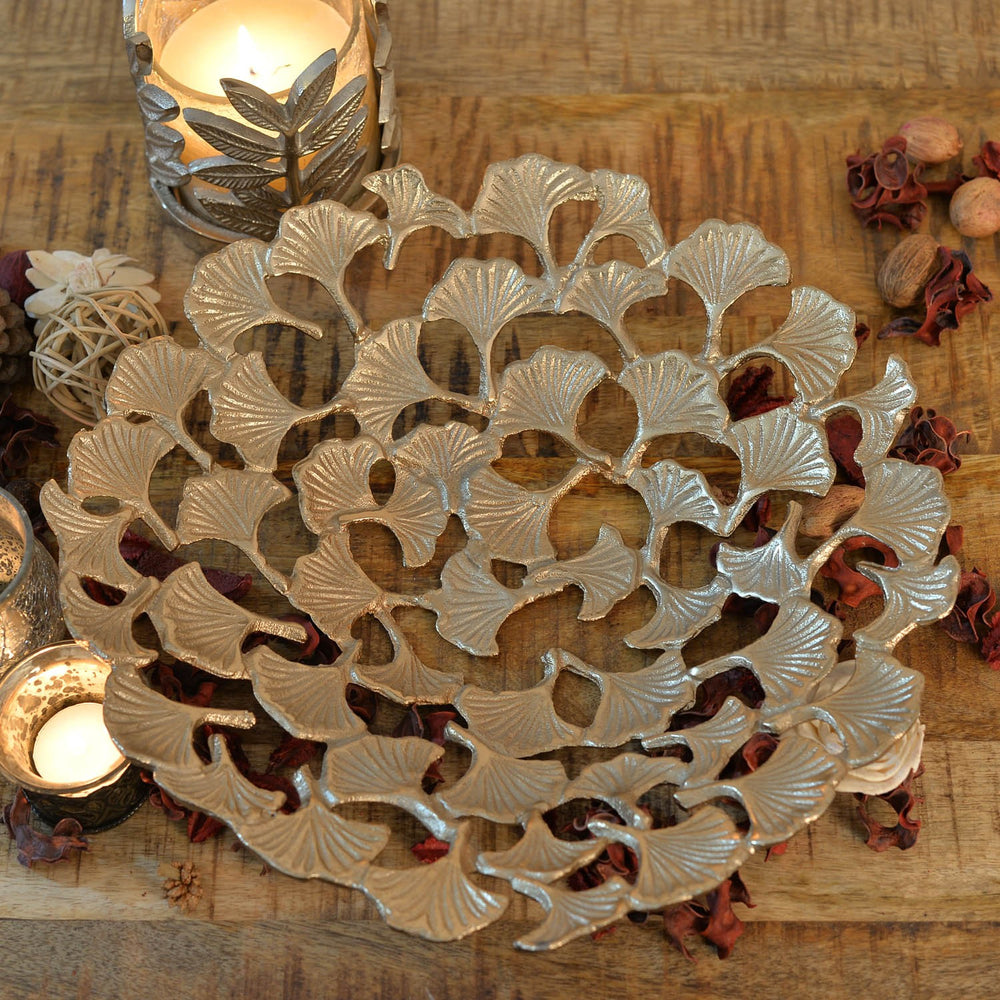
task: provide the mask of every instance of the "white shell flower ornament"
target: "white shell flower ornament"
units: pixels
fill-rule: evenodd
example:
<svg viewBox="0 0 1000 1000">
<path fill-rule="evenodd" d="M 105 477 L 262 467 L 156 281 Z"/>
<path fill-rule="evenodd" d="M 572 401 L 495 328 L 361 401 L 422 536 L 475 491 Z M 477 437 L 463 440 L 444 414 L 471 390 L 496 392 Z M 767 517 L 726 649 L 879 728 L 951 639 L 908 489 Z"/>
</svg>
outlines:
<svg viewBox="0 0 1000 1000">
<path fill-rule="evenodd" d="M 137 262 L 125 254 L 114 253 L 106 248 L 101 248 L 89 257 L 73 251 L 59 250 L 52 252 L 37 250 L 29 251 L 28 256 L 32 266 L 26 272 L 27 279 L 39 290 L 25 301 L 25 308 L 29 315 L 38 318 L 50 315 L 77 295 L 84 295 L 106 288 L 128 288 L 137 292 L 150 304 L 159 302 L 160 294 L 148 285 L 156 278 L 153 274 L 137 266 Z"/>
</svg>

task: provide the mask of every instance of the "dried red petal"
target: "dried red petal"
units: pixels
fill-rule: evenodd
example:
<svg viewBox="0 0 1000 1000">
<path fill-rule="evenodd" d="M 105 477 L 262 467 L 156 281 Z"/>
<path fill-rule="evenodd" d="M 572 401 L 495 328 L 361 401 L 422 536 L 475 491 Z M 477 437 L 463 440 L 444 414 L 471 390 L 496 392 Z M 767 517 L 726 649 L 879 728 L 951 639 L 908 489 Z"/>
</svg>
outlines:
<svg viewBox="0 0 1000 1000">
<path fill-rule="evenodd" d="M 7 291 L 12 301 L 22 309 L 27 298 L 31 296 L 37 290 L 27 277 L 26 273 L 31 264 L 26 250 L 14 250 L 0 256 L 0 287 Z"/>
<path fill-rule="evenodd" d="M 428 835 L 424 840 L 411 846 L 411 851 L 421 863 L 430 864 L 439 860 L 447 854 L 450 848 L 450 843 L 438 839 L 432 835 Z"/>
<path fill-rule="evenodd" d="M 869 326 L 862 322 L 858 321 L 855 326 L 854 333 L 857 346 L 859 347 L 871 336 L 871 330 Z"/>
<path fill-rule="evenodd" d="M 899 562 L 894 552 L 881 542 L 869 536 L 856 536 L 848 539 L 835 549 L 828 560 L 820 569 L 821 575 L 835 582 L 838 587 L 837 601 L 855 609 L 869 597 L 880 596 L 882 592 L 878 585 L 847 564 L 846 558 L 849 553 L 864 549 L 871 549 L 882 556 L 882 564 L 889 567 L 897 567 Z"/>
<path fill-rule="evenodd" d="M 854 797 L 858 800 L 858 814 L 868 831 L 867 846 L 877 852 L 882 852 L 893 846 L 905 851 L 915 845 L 921 826 L 921 821 L 912 817 L 911 812 L 920 800 L 912 793 L 912 781 L 923 773 L 922 763 L 915 771 L 911 771 L 905 780 L 896 788 L 877 797 L 888 803 L 897 814 L 897 823 L 891 827 L 883 825 L 868 814 L 866 804 L 871 797 L 857 792 Z"/>
<path fill-rule="evenodd" d="M 966 430 L 959 431 L 951 420 L 932 409 L 924 410 L 920 407 L 914 407 L 909 414 L 909 425 L 905 427 L 888 453 L 889 457 L 898 458 L 916 464 L 935 465 L 944 475 L 954 471 L 961 466 L 961 457 L 956 450 L 958 445 L 966 443 L 971 437 L 971 432 Z"/>
<path fill-rule="evenodd" d="M 751 364 L 733 380 L 726 395 L 726 402 L 732 420 L 736 421 L 766 412 L 789 403 L 789 398 L 769 395 L 769 390 L 774 378 L 775 372 L 769 365 L 752 366 Z"/>
<path fill-rule="evenodd" d="M 31 807 L 23 791 L 18 788 L 12 802 L 0 811 L 0 820 L 14 840 L 18 851 L 17 859 L 20 864 L 29 868 L 37 861 L 49 863 L 69 859 L 74 851 L 85 851 L 89 849 L 89 842 L 82 834 L 82 826 L 76 819 L 64 818 L 54 826 L 51 836 L 31 827 Z"/>
<path fill-rule="evenodd" d="M 979 632 L 992 630 L 987 619 L 996 602 L 996 595 L 988 578 L 976 568 L 970 571 L 963 571 L 960 576 L 958 592 L 954 606 L 947 616 L 941 621 L 941 625 L 955 641 L 972 643 L 979 642 Z"/>
<path fill-rule="evenodd" d="M 941 246 L 939 250 L 939 269 L 924 288 L 925 316 L 922 323 L 910 317 L 901 317 L 891 322 L 878 333 L 879 340 L 896 336 L 912 336 L 932 346 L 939 346 L 941 331 L 958 329 L 962 318 L 980 303 L 992 301 L 992 294 L 973 272 L 970 260 L 964 251 L 957 251 Z"/>
<path fill-rule="evenodd" d="M 268 771 L 272 771 L 282 767 L 297 769 L 312 760 L 324 748 L 324 744 L 296 737 L 285 733 L 279 746 L 270 754 L 267 767 Z"/>
<path fill-rule="evenodd" d="M 714 716 L 727 698 L 733 696 L 738 698 L 751 708 L 759 708 L 764 700 L 765 694 L 756 676 L 748 668 L 737 666 L 716 674 L 702 682 L 697 688 L 694 705 L 674 715 L 671 721 L 671 730 L 678 730 L 688 728 Z"/>
<path fill-rule="evenodd" d="M 853 413 L 839 413 L 826 420 L 826 430 L 831 456 L 850 484 L 863 487 L 865 483 L 863 471 L 855 459 L 855 452 L 862 439 L 862 425 Z"/>
<path fill-rule="evenodd" d="M 980 647 L 983 657 L 993 670 L 1000 670 L 1000 614 L 996 614 L 992 617 L 990 628 L 983 639 Z"/>
<path fill-rule="evenodd" d="M 686 946 L 685 939 L 699 933 L 707 923 L 704 908 L 695 903 L 689 901 L 668 907 L 663 911 L 664 933 L 672 945 L 688 960 L 694 962 L 694 957 Z"/>
<path fill-rule="evenodd" d="M 989 176 L 1000 180 L 1000 142 L 989 140 L 984 143 L 978 156 L 974 156 L 972 161 L 980 176 Z"/>
<path fill-rule="evenodd" d="M 730 955 L 737 939 L 744 932 L 744 925 L 732 908 L 732 879 L 727 879 L 716 889 L 707 894 L 709 916 L 706 926 L 701 932 L 702 936 L 716 947 L 719 959 L 725 959 Z"/>
<path fill-rule="evenodd" d="M 919 180 L 923 164 L 909 164 L 905 156 L 906 140 L 899 135 L 887 139 L 880 152 L 864 155 L 859 153 L 847 157 L 847 184 L 855 213 L 864 225 L 873 225 L 880 228 L 885 222 L 900 229 L 916 229 L 926 214 L 927 187 Z"/>
<path fill-rule="evenodd" d="M 32 446 L 36 444 L 51 448 L 57 446 L 58 430 L 53 422 L 29 409 L 17 405 L 9 394 L 0 404 L 0 485 L 16 477 L 30 463 Z"/>
<path fill-rule="evenodd" d="M 945 532 L 939 547 L 939 558 L 949 555 L 955 555 L 962 550 L 964 542 L 964 529 L 961 525 L 949 524 Z"/>
</svg>

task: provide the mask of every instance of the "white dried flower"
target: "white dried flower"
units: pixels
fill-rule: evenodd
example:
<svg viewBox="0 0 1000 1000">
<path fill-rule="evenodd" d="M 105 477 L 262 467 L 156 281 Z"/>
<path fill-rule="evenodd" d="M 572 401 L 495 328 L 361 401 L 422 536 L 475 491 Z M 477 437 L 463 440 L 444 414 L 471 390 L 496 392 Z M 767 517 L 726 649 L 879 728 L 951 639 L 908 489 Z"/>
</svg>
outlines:
<svg viewBox="0 0 1000 1000">
<path fill-rule="evenodd" d="M 149 303 L 156 303 L 160 297 L 158 292 L 146 286 L 155 279 L 154 275 L 136 266 L 136 261 L 124 254 L 116 254 L 105 248 L 100 248 L 90 257 L 71 251 L 61 250 L 51 253 L 44 251 L 29 251 L 28 255 L 31 266 L 26 273 L 27 278 L 39 290 L 25 301 L 25 312 L 36 318 L 51 314 L 76 295 L 85 295 L 103 288 L 129 288 L 139 292 Z"/>
</svg>

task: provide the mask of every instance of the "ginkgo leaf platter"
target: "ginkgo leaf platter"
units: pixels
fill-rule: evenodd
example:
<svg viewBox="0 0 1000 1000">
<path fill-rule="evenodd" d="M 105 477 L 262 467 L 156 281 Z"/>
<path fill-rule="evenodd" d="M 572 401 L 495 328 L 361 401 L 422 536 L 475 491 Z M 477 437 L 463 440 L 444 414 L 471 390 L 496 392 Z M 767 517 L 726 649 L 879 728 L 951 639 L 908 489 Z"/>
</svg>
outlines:
<svg viewBox="0 0 1000 1000">
<path fill-rule="evenodd" d="M 857 351 L 852 311 L 815 287 L 794 288 L 787 317 L 759 341 L 727 354 L 726 311 L 749 290 L 789 281 L 787 257 L 754 226 L 710 221 L 668 247 L 642 179 L 605 170 L 591 172 L 531 155 L 490 166 L 471 211 L 433 192 L 409 165 L 373 174 L 364 182 L 385 204 L 385 218 L 326 202 L 287 211 L 273 242 L 237 242 L 200 262 L 185 301 L 199 346 L 158 338 L 123 352 L 107 388 L 108 417 L 73 439 L 67 488 L 45 484 L 42 504 L 60 543 L 62 596 L 70 629 L 114 662 L 104 710 L 113 737 L 172 797 L 224 820 L 244 843 L 287 874 L 361 889 L 391 926 L 438 941 L 459 938 L 500 918 L 513 890 L 541 904 L 546 918 L 516 945 L 535 950 L 553 948 L 635 911 L 656 911 L 715 887 L 754 852 L 784 841 L 823 812 L 837 791 L 902 776 L 919 751 L 921 676 L 892 655 L 904 634 L 947 613 L 955 597 L 957 564 L 936 554 L 950 513 L 938 470 L 885 457 L 915 396 L 904 364 L 890 357 L 882 381 L 850 396 L 837 393 Z M 533 247 L 537 271 L 504 258 L 457 257 L 428 290 L 421 311 L 370 328 L 344 276 L 359 253 L 378 245 L 390 270 L 410 235 L 426 227 L 458 240 L 495 234 Z M 290 273 L 321 284 L 354 340 L 353 364 L 330 398 L 306 407 L 279 391 L 262 352 L 238 349 L 248 330 L 279 323 L 287 337 L 323 337 L 324 327 L 274 299 L 268 282 Z M 265 723 L 324 746 L 320 760 L 294 773 L 300 808 L 282 813 L 284 793 L 258 788 L 240 773 L 217 732 L 200 754 L 194 741 L 205 722 L 246 729 Z M 868 535 L 896 553 L 898 566 L 861 565 L 884 593 L 881 611 L 854 631 L 851 659 L 838 652 L 844 627 L 812 598 L 819 569 L 844 540 Z M 273 600 L 273 611 L 240 606 L 214 590 L 193 561 L 158 582 L 135 571 L 118 552 L 125 529 L 139 520 L 163 547 L 186 554 L 207 543 L 234 551 Z M 856 414 L 864 431 L 854 456 L 867 480 L 860 507 L 818 544 L 801 545 L 802 498 L 827 495 L 836 477 L 824 422 L 844 411 Z M 172 702 L 148 684 L 143 670 L 162 652 L 252 691 L 254 703 L 242 708 L 204 708 Z M 584 643 L 556 642 L 517 670 L 493 668 L 528 612 L 570 598 Z M 795 392 L 790 403 L 735 421 L 724 402 L 723 381 L 756 356 L 782 365 Z M 778 605 L 770 628 L 697 662 L 689 651 L 717 620 L 732 593 Z M 351 684 L 388 706 L 452 706 L 442 742 L 392 734 L 351 709 Z M 522 358 L 496 350 L 511 325 L 541 317 L 555 329 L 570 314 L 600 327 L 604 353 L 548 342 Z M 440 384 L 423 354 L 424 336 L 442 320 L 468 337 L 479 366 L 474 393 Z M 665 314 L 636 336 L 629 311 L 675 293 L 687 285 L 704 304 L 703 334 L 694 352 L 678 347 Z M 664 572 L 664 551 L 690 525 L 722 540 L 707 582 L 685 587 Z M 631 438 L 615 451 L 581 430 L 581 416 L 606 389 L 629 401 Z M 751 704 L 735 696 L 692 726 L 689 710 L 706 682 L 733 669 L 750 673 L 762 695 Z M 657 442 L 692 438 L 733 454 L 737 478 L 724 490 L 698 462 L 656 455 Z M 450 846 L 434 864 L 387 864 L 384 853 L 402 817 Z M 391 535 L 407 585 L 394 590 L 363 567 L 356 538 L 365 525 Z M 507 444 L 533 435 L 559 442 L 561 460 L 545 481 L 510 474 Z M 566 879 L 614 843 L 634 853 L 637 875 L 573 892 Z M 571 201 L 592 204 L 591 221 L 571 261 L 560 264 L 550 233 L 554 210 Z M 280 609 L 306 614 L 337 646 L 333 663 L 309 667 L 286 654 L 306 633 Z M 764 494 L 785 496 L 782 525 L 764 545 L 743 544 L 739 525 Z M 589 498 L 597 527 L 583 550 L 571 551 L 558 538 L 567 505 Z M 273 559 L 261 527 L 280 509 L 295 519 L 293 564 Z M 355 433 L 321 436 L 287 468 L 288 435 L 340 415 Z M 732 777 L 728 762 L 761 732 L 775 738 L 777 747 L 758 769 Z M 176 456 L 186 476 L 172 512 L 153 502 L 149 490 Z M 398 431 L 401 412 L 432 403 L 450 407 L 454 418 Z M 642 510 L 641 532 L 624 530 L 601 504 L 613 492 Z M 190 403 L 207 393 L 212 442 L 191 432 Z M 80 581 L 93 578 L 125 595 L 110 609 L 94 603 Z M 635 260 L 597 260 L 610 236 L 634 244 Z M 437 646 L 412 633 L 413 621 L 433 622 Z M 446 760 L 445 782 L 424 786 L 427 769 Z M 384 656 L 374 656 L 364 636 L 374 629 L 383 637 Z M 391 485 L 378 497 L 371 483 L 388 465 Z M 555 815 L 578 819 L 574 836 Z M 649 328 L 663 335 L 650 351 Z"/>
</svg>

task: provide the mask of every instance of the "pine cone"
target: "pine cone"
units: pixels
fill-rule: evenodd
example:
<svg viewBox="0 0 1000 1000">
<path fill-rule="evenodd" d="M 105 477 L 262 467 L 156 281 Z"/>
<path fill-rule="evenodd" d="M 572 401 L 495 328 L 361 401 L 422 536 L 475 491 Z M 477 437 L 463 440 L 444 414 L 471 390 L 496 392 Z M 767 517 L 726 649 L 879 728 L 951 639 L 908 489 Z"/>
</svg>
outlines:
<svg viewBox="0 0 1000 1000">
<path fill-rule="evenodd" d="M 0 383 L 5 384 L 13 382 L 22 376 L 26 370 L 27 355 L 34 343 L 34 338 L 27 328 L 25 312 L 12 301 L 8 292 L 0 287 Z"/>
</svg>

